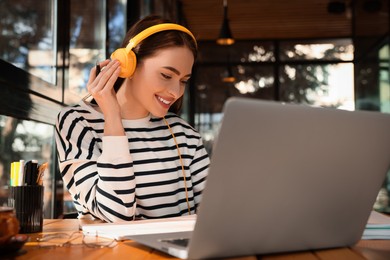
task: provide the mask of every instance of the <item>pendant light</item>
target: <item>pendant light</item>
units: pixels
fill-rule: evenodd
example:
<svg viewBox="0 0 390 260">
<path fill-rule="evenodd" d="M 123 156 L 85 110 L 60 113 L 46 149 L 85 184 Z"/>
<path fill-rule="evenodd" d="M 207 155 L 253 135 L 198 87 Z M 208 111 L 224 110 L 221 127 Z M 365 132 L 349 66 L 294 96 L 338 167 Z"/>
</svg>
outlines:
<svg viewBox="0 0 390 260">
<path fill-rule="evenodd" d="M 234 76 L 230 62 L 230 52 L 228 52 L 227 59 L 227 66 L 222 76 L 222 81 L 226 83 L 233 83 L 237 80 L 236 79 Z"/>
<path fill-rule="evenodd" d="M 221 28 L 219 37 L 216 42 L 221 45 L 232 45 L 235 41 L 232 35 L 230 28 L 228 17 L 227 0 L 224 0 L 223 3 L 224 10 L 224 14 Z"/>
<path fill-rule="evenodd" d="M 229 63 L 224 74 L 224 77 L 223 75 L 222 81 L 226 83 L 232 83 L 236 81 L 236 80 L 233 74 L 232 69 Z"/>
</svg>

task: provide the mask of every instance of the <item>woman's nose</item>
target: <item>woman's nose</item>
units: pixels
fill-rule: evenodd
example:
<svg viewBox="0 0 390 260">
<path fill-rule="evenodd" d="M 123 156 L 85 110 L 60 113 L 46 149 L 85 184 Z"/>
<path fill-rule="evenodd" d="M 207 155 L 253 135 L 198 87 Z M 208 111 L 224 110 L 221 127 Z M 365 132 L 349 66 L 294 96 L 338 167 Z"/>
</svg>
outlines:
<svg viewBox="0 0 390 260">
<path fill-rule="evenodd" d="M 179 80 L 179 82 L 172 84 L 169 89 L 169 93 L 175 98 L 179 98 L 182 94 L 182 84 Z"/>
</svg>

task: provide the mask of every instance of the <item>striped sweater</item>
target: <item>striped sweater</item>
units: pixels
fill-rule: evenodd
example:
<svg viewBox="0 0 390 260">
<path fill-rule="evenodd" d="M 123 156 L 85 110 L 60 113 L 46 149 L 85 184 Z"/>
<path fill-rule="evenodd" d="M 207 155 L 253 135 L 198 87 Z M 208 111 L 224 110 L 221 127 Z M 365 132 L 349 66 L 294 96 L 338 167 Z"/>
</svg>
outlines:
<svg viewBox="0 0 390 260">
<path fill-rule="evenodd" d="M 179 216 L 188 214 L 185 189 L 186 184 L 191 213 L 195 213 L 201 198 L 201 193 L 204 188 L 210 160 L 202 142 L 201 136 L 185 121 L 173 113 L 168 113 L 165 117 L 176 138 L 181 154 L 185 172 L 186 183 L 184 181 L 181 164 L 175 142 L 163 118 L 156 118 L 152 116 L 136 120 L 122 120 L 126 136 L 104 136 L 104 119 L 103 114 L 98 112 L 88 103 L 82 102 L 75 106 L 64 108 L 58 115 L 55 133 L 60 171 L 65 185 L 70 193 L 80 217 L 87 215 L 110 222 L 127 221 L 135 218 L 159 218 Z"/>
</svg>

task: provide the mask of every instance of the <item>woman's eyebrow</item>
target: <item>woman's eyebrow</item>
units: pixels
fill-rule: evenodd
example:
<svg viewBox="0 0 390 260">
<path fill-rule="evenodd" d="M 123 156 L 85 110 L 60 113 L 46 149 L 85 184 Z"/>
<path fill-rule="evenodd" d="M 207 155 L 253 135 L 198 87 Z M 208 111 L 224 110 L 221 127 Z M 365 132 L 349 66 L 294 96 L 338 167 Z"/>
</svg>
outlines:
<svg viewBox="0 0 390 260">
<path fill-rule="evenodd" d="M 177 75 L 180 76 L 180 72 L 176 69 L 174 67 L 166 66 L 164 67 L 162 67 L 171 71 Z M 191 75 L 192 74 L 188 74 L 183 77 L 190 77 Z"/>
</svg>

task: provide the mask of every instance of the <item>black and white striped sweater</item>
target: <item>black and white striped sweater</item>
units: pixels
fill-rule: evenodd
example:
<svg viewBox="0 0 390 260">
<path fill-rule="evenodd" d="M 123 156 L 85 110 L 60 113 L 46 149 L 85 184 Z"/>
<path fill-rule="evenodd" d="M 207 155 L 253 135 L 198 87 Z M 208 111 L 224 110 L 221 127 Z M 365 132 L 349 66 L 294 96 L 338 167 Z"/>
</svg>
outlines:
<svg viewBox="0 0 390 260">
<path fill-rule="evenodd" d="M 167 126 L 162 118 L 149 117 L 137 120 L 122 120 L 126 136 L 103 136 L 104 126 L 104 119 L 103 114 L 98 112 L 88 103 L 82 102 L 75 106 L 65 108 L 59 113 L 56 124 L 56 140 L 60 169 L 63 180 L 74 201 L 79 216 L 89 215 L 110 222 L 131 220 L 135 217 L 140 218 L 159 218 L 179 216 L 188 214 L 182 169 L 175 142 Z M 201 198 L 201 193 L 204 187 L 210 161 L 198 132 L 178 116 L 169 112 L 165 117 L 175 136 L 178 143 L 184 166 L 191 213 L 195 213 Z"/>
</svg>

